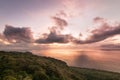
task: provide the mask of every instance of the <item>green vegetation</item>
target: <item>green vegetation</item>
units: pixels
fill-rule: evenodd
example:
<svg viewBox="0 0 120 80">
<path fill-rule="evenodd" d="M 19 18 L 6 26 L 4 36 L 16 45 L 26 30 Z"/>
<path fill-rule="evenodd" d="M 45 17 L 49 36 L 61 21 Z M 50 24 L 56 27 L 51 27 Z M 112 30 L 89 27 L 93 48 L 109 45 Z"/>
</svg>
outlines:
<svg viewBox="0 0 120 80">
<path fill-rule="evenodd" d="M 92 69 L 81 68 L 75 67 L 71 67 L 71 71 L 72 69 L 74 73 L 79 76 L 80 74 L 82 76 L 83 80 L 120 80 L 120 73 L 111 72 L 98 70 Z"/>
<path fill-rule="evenodd" d="M 0 51 L 0 80 L 120 80 L 120 75 L 119 73 L 115 73 L 111 72 L 101 71 L 89 69 L 83 69 L 74 67 L 70 67 L 64 62 L 63 61 L 48 57 L 44 57 L 33 55 L 32 53 L 28 52 L 20 53 L 22 52 L 8 52 Z"/>
</svg>

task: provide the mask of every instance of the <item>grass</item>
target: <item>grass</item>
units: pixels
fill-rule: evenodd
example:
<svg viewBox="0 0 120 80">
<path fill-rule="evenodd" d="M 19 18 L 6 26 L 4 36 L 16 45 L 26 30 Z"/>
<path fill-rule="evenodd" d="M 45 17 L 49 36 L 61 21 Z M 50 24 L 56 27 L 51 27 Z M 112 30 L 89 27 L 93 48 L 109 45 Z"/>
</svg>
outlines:
<svg viewBox="0 0 120 80">
<path fill-rule="evenodd" d="M 8 52 L 0 51 L 0 80 L 120 80 L 120 73 L 116 73 L 105 71 L 90 69 L 81 68 L 77 67 L 71 67 L 69 66 L 64 62 L 63 61 L 48 57 L 37 56 L 32 54 L 33 53 L 27 52 Z"/>
</svg>

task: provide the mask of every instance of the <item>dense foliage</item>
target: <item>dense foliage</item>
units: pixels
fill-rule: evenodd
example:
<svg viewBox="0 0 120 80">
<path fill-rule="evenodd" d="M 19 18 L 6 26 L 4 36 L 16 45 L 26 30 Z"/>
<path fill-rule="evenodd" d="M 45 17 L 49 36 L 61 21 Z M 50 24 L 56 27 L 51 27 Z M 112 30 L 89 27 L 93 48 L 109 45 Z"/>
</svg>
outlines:
<svg viewBox="0 0 120 80">
<path fill-rule="evenodd" d="M 101 71 L 85 69 L 69 67 L 66 63 L 60 60 L 57 60 L 53 58 L 48 57 L 44 57 L 33 55 L 32 53 L 28 52 L 20 53 L 22 52 L 8 52 L 0 51 L 0 80 L 120 80 L 120 74 L 118 73 L 105 72 Z"/>
</svg>

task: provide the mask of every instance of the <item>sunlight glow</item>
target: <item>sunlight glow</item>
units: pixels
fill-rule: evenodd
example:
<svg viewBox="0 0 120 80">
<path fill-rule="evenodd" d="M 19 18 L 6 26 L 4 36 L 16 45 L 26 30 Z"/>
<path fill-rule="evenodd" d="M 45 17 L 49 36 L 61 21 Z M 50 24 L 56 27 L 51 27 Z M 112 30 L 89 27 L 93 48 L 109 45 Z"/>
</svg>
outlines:
<svg viewBox="0 0 120 80">
<path fill-rule="evenodd" d="M 0 42 L 4 43 L 6 45 L 12 44 L 10 42 L 0 39 Z"/>
</svg>

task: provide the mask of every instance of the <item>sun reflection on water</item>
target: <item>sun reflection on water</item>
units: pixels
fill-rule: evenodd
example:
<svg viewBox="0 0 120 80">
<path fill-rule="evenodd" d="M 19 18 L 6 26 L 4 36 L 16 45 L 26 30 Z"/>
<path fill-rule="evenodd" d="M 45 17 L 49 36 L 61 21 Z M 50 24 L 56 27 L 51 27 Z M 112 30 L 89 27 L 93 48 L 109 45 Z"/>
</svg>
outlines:
<svg viewBox="0 0 120 80">
<path fill-rule="evenodd" d="M 95 50 L 91 50 L 75 49 L 50 49 L 46 50 L 41 50 L 37 53 L 38 52 L 33 52 L 37 54 L 37 55 L 51 57 L 65 61 L 68 65 L 73 66 L 77 66 L 81 67 L 92 68 L 106 70 L 115 71 L 120 72 L 120 62 L 119 62 L 120 60 L 119 55 L 120 57 L 119 51 L 109 51 Z M 110 65 L 113 64 L 115 65 Z"/>
</svg>

